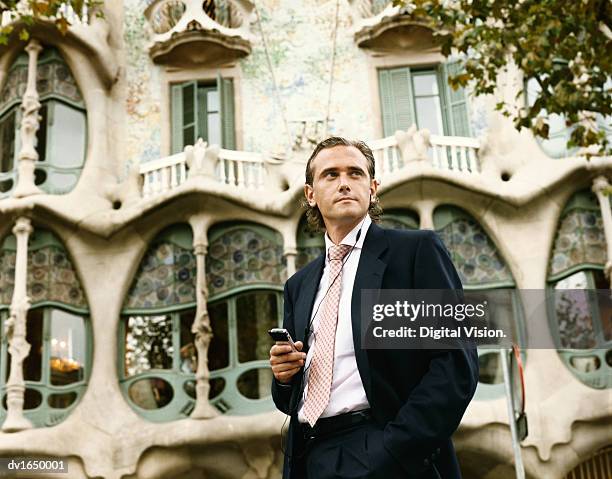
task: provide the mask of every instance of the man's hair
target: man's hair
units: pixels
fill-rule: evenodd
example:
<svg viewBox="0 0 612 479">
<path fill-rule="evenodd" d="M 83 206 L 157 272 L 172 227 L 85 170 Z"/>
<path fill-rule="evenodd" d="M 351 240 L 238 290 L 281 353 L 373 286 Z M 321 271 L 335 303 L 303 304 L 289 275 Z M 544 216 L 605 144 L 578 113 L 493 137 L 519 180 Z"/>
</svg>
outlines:
<svg viewBox="0 0 612 479">
<path fill-rule="evenodd" d="M 337 146 L 354 147 L 358 149 L 363 155 L 367 162 L 367 168 L 370 179 L 375 179 L 375 159 L 372 151 L 364 141 L 352 140 L 337 136 L 333 136 L 326 139 L 317 144 L 306 165 L 305 176 L 306 184 L 313 186 L 314 177 L 314 173 L 312 169 L 312 162 L 322 150 L 332 148 Z M 309 229 L 314 232 L 325 231 L 325 226 L 323 218 L 317 206 L 310 206 L 304 198 L 301 205 L 306 211 L 306 216 Z M 379 222 L 382 211 L 378 198 L 376 196 L 370 203 L 368 212 L 373 222 Z"/>
</svg>

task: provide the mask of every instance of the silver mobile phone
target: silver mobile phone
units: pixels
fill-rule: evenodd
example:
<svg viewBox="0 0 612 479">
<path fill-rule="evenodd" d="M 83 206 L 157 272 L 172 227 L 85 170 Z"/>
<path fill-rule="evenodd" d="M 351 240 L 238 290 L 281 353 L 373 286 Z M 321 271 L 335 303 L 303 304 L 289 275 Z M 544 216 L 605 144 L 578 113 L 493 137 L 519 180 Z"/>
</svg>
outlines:
<svg viewBox="0 0 612 479">
<path fill-rule="evenodd" d="M 277 342 L 288 342 L 291 346 L 294 351 L 297 351 L 295 344 L 291 337 L 290 333 L 284 328 L 274 328 L 267 331 L 272 339 Z"/>
</svg>

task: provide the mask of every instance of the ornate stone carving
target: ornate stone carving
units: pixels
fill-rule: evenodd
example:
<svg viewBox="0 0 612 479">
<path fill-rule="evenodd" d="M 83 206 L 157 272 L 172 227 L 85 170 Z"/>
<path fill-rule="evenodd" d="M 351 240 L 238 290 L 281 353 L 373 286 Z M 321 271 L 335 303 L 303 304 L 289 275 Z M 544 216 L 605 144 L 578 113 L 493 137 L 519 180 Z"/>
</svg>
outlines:
<svg viewBox="0 0 612 479">
<path fill-rule="evenodd" d="M 17 240 L 17 250 L 15 270 L 15 282 L 11 307 L 10 317 L 7 322 L 5 332 L 7 336 L 9 345 L 8 349 L 11 356 L 11 370 L 6 387 L 7 393 L 7 417 L 2 426 L 2 432 L 14 432 L 24 430 L 32 427 L 30 421 L 23 416 L 25 385 L 23 374 L 23 361 L 29 354 L 30 346 L 26 339 L 26 323 L 27 313 L 30 307 L 30 302 L 26 292 L 28 238 L 32 231 L 30 219 L 21 217 L 17 220 L 13 231 Z"/>
<path fill-rule="evenodd" d="M 211 178 L 215 178 L 215 169 L 219 159 L 219 146 L 217 145 L 208 146 L 208 143 L 199 138 L 195 144 L 196 145 L 185 147 L 185 160 L 189 170 L 189 178 L 199 176 L 203 176 Z"/>
<path fill-rule="evenodd" d="M 395 136 L 400 154 L 405 164 L 406 162 L 417 160 L 427 160 L 428 158 L 427 154 L 430 147 L 430 133 L 428 129 L 417 130 L 416 124 L 414 124 L 405 131 L 396 131 Z"/>
<path fill-rule="evenodd" d="M 198 65 L 212 66 L 224 63 L 251 54 L 251 41 L 250 24 L 254 17 L 254 6 L 249 0 L 220 0 L 205 3 L 197 0 L 184 0 L 178 3 L 174 0 L 158 0 L 151 3 L 144 12 L 154 33 L 149 53 L 153 61 L 157 63 L 183 67 Z"/>
<path fill-rule="evenodd" d="M 21 147 L 18 157 L 19 162 L 18 169 L 18 180 L 14 195 L 16 197 L 22 197 L 41 193 L 41 191 L 34 183 L 34 174 L 35 164 L 39 156 L 35 148 L 36 144 L 36 134 L 39 128 L 40 117 L 38 113 L 41 106 L 38 93 L 36 88 L 37 64 L 39 54 L 42 50 L 42 47 L 36 39 L 31 39 L 26 49 L 29 57 L 27 87 L 23 97 L 21 106 L 22 112 L 22 117 L 20 133 Z"/>
<path fill-rule="evenodd" d="M 220 413 L 209 403 L 210 381 L 210 373 L 208 365 L 208 349 L 213 336 L 207 309 L 207 305 L 208 291 L 206 286 L 205 271 L 205 257 L 207 249 L 207 245 L 204 241 L 194 242 L 194 251 L 196 255 L 196 263 L 197 267 L 196 274 L 196 313 L 191 332 L 195 334 L 195 344 L 197 351 L 196 390 L 196 404 L 193 411 L 190 416 L 195 419 L 205 419 L 217 416 Z"/>
</svg>

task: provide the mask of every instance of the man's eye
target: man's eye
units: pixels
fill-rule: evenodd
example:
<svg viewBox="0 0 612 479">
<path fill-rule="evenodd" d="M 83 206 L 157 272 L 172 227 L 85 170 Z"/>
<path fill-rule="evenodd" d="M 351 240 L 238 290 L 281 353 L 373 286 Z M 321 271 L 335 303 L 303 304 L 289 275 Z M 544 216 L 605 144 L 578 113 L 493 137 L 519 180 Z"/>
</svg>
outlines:
<svg viewBox="0 0 612 479">
<path fill-rule="evenodd" d="M 337 176 L 337 173 L 332 171 L 326 173 L 326 177 L 333 177 Z"/>
<path fill-rule="evenodd" d="M 353 170 L 352 175 L 357 176 L 361 176 L 364 174 L 360 171 L 354 171 Z"/>
</svg>

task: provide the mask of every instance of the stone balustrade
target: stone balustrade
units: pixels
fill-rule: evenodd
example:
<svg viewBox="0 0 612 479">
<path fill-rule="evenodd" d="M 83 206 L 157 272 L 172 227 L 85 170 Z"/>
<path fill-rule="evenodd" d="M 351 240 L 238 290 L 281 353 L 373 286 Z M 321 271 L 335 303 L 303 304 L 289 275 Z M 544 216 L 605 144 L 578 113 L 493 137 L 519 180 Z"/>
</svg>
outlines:
<svg viewBox="0 0 612 479">
<path fill-rule="evenodd" d="M 263 188 L 266 171 L 266 164 L 261 154 L 249 152 L 219 149 L 212 177 L 219 183 L 245 189 L 258 190 Z M 184 183 L 189 177 L 188 155 L 184 152 L 142 164 L 140 168 L 140 173 L 143 179 L 143 197 L 149 197 L 169 191 Z"/>
<path fill-rule="evenodd" d="M 433 168 L 475 174 L 480 172 L 478 157 L 479 141 L 472 138 L 439 136 L 433 135 L 424 137 L 423 152 L 416 149 L 402 151 L 395 136 L 367 142 L 375 155 L 377 176 L 381 178 L 405 169 L 410 161 L 419 160 L 429 162 Z M 201 155 L 214 151 L 214 164 L 210 169 L 208 176 L 219 183 L 242 189 L 253 190 L 262 190 L 266 183 L 266 177 L 270 175 L 271 164 L 259 153 L 219 149 L 217 154 L 216 147 L 208 147 L 203 143 L 194 147 L 202 149 Z M 140 166 L 140 174 L 143 180 L 143 197 L 149 197 L 169 191 L 184 183 L 191 175 L 189 153 L 182 152 L 177 154 L 145 163 Z M 208 174 L 198 166 L 198 174 Z M 412 135 L 411 139 L 417 138 L 418 134 Z"/>
</svg>

